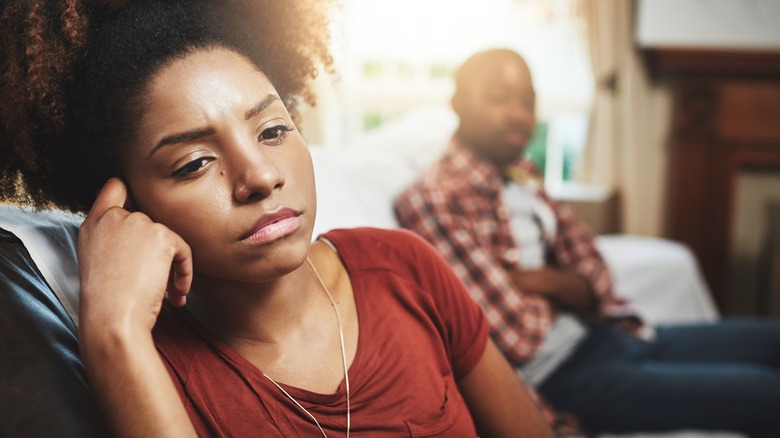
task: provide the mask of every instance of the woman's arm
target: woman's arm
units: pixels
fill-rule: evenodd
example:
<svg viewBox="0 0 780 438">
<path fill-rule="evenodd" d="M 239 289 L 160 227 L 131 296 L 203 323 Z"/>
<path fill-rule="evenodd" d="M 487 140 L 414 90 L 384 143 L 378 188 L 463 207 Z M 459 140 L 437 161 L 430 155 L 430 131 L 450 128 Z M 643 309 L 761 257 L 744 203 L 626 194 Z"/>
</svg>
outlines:
<svg viewBox="0 0 780 438">
<path fill-rule="evenodd" d="M 118 436 L 127 437 L 169 436 L 184 437 L 196 435 L 179 396 L 154 346 L 151 335 L 129 330 L 104 329 L 94 325 L 85 329 L 80 336 L 81 354 L 92 390 L 101 406 L 108 423 Z"/>
<path fill-rule="evenodd" d="M 118 436 L 195 436 L 195 432 L 172 381 L 154 345 L 151 333 L 168 286 L 169 298 L 174 305 L 183 305 L 192 279 L 191 253 L 188 246 L 179 236 L 140 213 L 131 213 L 123 208 L 127 197 L 127 189 L 121 181 L 112 179 L 103 188 L 80 230 L 78 250 L 81 302 L 79 340 L 80 352 L 90 384 L 110 424 Z M 167 285 L 172 272 L 174 281 Z"/>
<path fill-rule="evenodd" d="M 492 341 L 488 341 L 485 351 L 475 367 L 458 383 L 460 391 L 469 409 L 480 436 L 492 438 L 499 437 L 527 437 L 532 438 L 555 436 L 543 418 L 539 409 L 531 397 L 526 387 L 497 348 Z"/>
</svg>

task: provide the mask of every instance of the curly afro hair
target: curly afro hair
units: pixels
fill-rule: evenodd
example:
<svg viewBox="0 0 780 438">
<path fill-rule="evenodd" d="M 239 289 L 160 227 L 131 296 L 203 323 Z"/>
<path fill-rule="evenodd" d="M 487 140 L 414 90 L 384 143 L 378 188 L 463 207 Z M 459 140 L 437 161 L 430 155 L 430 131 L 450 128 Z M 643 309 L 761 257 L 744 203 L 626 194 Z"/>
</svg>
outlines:
<svg viewBox="0 0 780 438">
<path fill-rule="evenodd" d="M 119 155 L 134 135 L 145 87 L 153 75 L 170 62 L 196 49 L 220 46 L 236 51 L 254 63 L 270 79 L 293 117 L 297 119 L 296 105 L 302 101 L 314 106 L 316 97 L 308 86 L 319 70 L 331 70 L 328 24 L 329 2 L 320 0 L 91 0 L 5 0 L 2 9 L 0 75 L 0 201 L 20 202 L 37 207 L 54 206 L 77 212 L 88 211 L 101 185 L 112 176 L 119 176 Z"/>
</svg>

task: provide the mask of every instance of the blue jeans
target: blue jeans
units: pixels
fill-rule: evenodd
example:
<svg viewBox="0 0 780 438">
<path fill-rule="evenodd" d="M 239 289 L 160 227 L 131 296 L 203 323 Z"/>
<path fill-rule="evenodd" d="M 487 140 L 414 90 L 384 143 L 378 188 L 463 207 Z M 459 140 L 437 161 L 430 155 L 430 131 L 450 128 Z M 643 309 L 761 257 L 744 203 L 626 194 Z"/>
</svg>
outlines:
<svg viewBox="0 0 780 438">
<path fill-rule="evenodd" d="M 555 408 L 579 415 L 584 428 L 591 433 L 655 432 L 684 429 L 738 431 L 753 436 L 780 437 L 780 326 L 778 322 L 755 320 L 732 320 L 709 324 L 660 326 L 657 330 L 657 340 L 650 342 L 640 340 L 614 327 L 594 327 L 566 362 L 539 386 L 539 390 Z"/>
</svg>

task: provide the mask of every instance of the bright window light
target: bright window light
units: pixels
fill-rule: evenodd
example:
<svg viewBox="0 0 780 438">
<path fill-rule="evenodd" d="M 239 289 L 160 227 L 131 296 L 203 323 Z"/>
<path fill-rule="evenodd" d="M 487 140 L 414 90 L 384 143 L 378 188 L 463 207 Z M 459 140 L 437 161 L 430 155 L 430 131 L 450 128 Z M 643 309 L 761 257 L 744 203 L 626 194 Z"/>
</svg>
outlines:
<svg viewBox="0 0 780 438">
<path fill-rule="evenodd" d="M 580 0 L 393 0 L 342 0 L 342 7 L 334 18 L 334 36 L 333 51 L 339 78 L 330 91 L 323 92 L 318 111 L 329 113 L 319 119 L 327 120 L 326 135 L 320 142 L 351 143 L 364 135 L 421 108 L 437 107 L 446 108 L 453 90 L 452 75 L 461 62 L 477 51 L 494 47 L 504 47 L 516 50 L 526 58 L 532 71 L 538 98 L 538 118 L 545 126 L 547 150 L 558 148 L 549 154 L 555 178 L 565 178 L 567 171 L 561 167 L 570 164 L 582 148 L 593 91 L 593 81 L 588 58 L 584 21 L 580 13 Z M 342 132 L 334 135 L 335 126 Z"/>
</svg>

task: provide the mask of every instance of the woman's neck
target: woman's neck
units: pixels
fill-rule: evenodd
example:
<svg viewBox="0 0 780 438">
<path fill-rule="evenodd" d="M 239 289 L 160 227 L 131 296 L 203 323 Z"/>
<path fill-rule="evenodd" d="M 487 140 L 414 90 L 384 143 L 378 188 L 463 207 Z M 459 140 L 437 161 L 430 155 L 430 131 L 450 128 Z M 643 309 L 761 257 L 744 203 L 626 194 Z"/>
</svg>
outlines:
<svg viewBox="0 0 780 438">
<path fill-rule="evenodd" d="M 188 308 L 195 318 L 213 334 L 230 345 L 238 344 L 273 344 L 283 342 L 288 337 L 302 330 L 307 326 L 307 322 L 316 321 L 316 316 L 329 309 L 328 301 L 320 290 L 319 283 L 308 265 L 304 262 L 299 268 L 271 282 L 253 284 L 227 281 L 211 277 L 196 276 L 193 282 L 193 287 L 188 297 Z"/>
<path fill-rule="evenodd" d="M 228 283 L 211 278 L 196 278 L 194 291 L 188 305 L 191 312 L 211 334 L 220 339 L 263 372 L 277 381 L 319 393 L 330 394 L 336 392 L 343 379 L 342 361 L 346 360 L 349 367 L 356 354 L 359 331 L 355 300 L 348 274 L 337 255 L 325 244 L 317 242 L 311 247 L 310 256 L 323 280 L 321 285 L 315 271 L 306 263 L 284 276 L 270 283 L 254 285 Z M 344 357 L 339 340 L 343 337 L 345 346 Z M 334 313 L 334 306 L 338 307 L 338 313 Z"/>
</svg>

